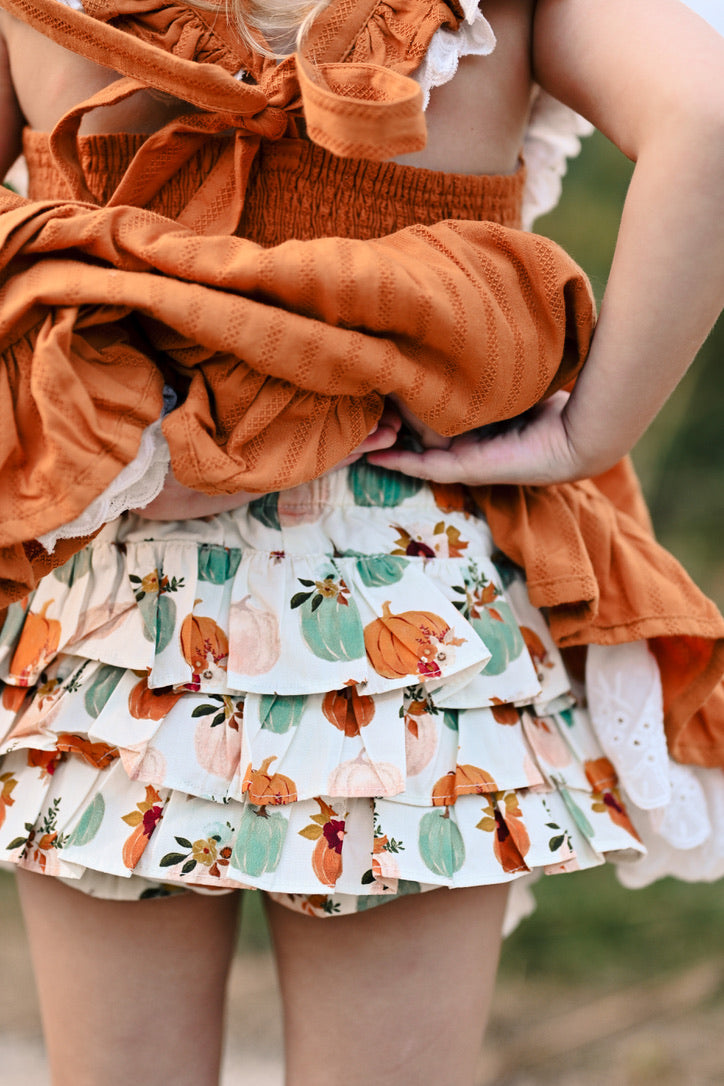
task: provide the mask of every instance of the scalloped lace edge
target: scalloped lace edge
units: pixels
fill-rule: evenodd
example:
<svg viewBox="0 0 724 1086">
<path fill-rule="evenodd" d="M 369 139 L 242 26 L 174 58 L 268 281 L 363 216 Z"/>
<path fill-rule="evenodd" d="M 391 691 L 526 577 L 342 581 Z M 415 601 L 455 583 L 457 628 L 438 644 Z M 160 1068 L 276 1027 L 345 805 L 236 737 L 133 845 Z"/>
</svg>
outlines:
<svg viewBox="0 0 724 1086">
<path fill-rule="evenodd" d="M 162 490 L 170 462 L 170 453 L 159 419 L 146 428 L 143 432 L 138 452 L 133 461 L 126 465 L 106 489 L 74 520 L 40 536 L 39 540 L 48 552 L 52 553 L 58 540 L 89 535 L 116 518 L 128 509 L 141 508 L 150 503 Z"/>
</svg>

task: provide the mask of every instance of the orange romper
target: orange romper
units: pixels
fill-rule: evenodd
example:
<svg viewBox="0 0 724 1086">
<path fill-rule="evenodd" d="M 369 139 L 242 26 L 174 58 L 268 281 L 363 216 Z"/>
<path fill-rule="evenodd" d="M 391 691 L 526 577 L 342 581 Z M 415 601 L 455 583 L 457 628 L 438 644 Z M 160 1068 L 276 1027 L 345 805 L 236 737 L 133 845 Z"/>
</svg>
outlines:
<svg viewBox="0 0 724 1086">
<path fill-rule="evenodd" d="M 0 841 L 9 859 L 114 895 L 140 896 L 168 885 L 259 886 L 324 915 L 412 890 L 513 878 L 537 868 L 566 870 L 642 849 L 622 802 L 610 756 L 574 695 L 555 644 L 627 645 L 648 636 L 661 664 L 673 752 L 707 763 L 721 760 L 717 707 L 696 714 L 721 674 L 723 620 L 652 538 L 627 464 L 600 480 L 551 488 L 481 488 L 474 496 L 488 527 L 461 489 L 429 487 L 361 464 L 201 524 L 166 527 L 126 516 L 41 582 L 33 598 L 12 605 L 4 628 L 7 728 L 0 813 L 24 830 Z M 49 405 L 58 358 L 65 353 L 93 395 L 95 429 L 115 425 L 113 448 L 106 439 L 61 507 L 70 520 L 136 452 L 139 434 L 158 415 L 163 375 L 186 393 L 163 423 L 178 478 L 208 490 L 289 485 L 318 475 L 356 444 L 378 416 L 381 393 L 396 391 L 427 421 L 448 432 L 515 415 L 573 376 L 586 351 L 593 313 L 585 282 L 566 256 L 545 240 L 516 232 L 523 179 L 449 176 L 334 154 L 294 135 L 301 84 L 309 134 L 337 150 L 359 154 L 371 122 L 354 89 L 374 79 L 391 102 L 390 142 L 367 153 L 396 154 L 419 141 L 419 103 L 377 60 L 402 73 L 414 69 L 435 29 L 460 15 L 442 4 L 422 27 L 413 3 L 399 7 L 395 42 L 382 4 L 363 20 L 353 4 L 334 4 L 318 21 L 304 57 L 273 68 L 212 32 L 201 11 L 133 4 L 133 12 L 87 4 L 105 49 L 126 35 L 134 46 L 116 62 L 128 79 L 95 99 L 129 92 L 138 76 L 154 84 L 147 58 L 165 29 L 163 88 L 172 91 L 189 71 L 184 49 L 220 67 L 198 79 L 206 111 L 170 125 L 161 137 L 74 137 L 79 114 L 63 119 L 53 136 L 25 133 L 31 201 L 6 197 L 3 258 L 9 290 L 5 324 L 19 373 L 30 356 Z M 79 451 L 56 438 L 59 415 L 48 407 L 44 439 L 53 447 L 52 470 L 6 530 L 8 580 L 30 584 L 53 563 L 32 539 L 47 530 L 50 487 Z M 633 730 L 662 700 L 658 669 L 640 644 L 624 657 L 595 653 L 594 676 L 629 673 L 649 701 L 627 710 Z M 3 4 L 63 43 L 90 19 L 47 0 L 31 6 Z M 229 91 L 223 73 L 251 71 L 252 106 L 243 117 L 208 106 Z M 221 233 L 233 220 L 239 234 L 263 247 L 240 247 Z M 663 783 L 640 804 L 644 810 L 665 806 Z M 124 380 L 108 397 L 108 361 Z M 102 212 L 68 202 L 75 195 L 106 208 Z M 598 689 L 599 724 L 611 712 Z M 340 101 L 351 108 L 334 127 Z M 430 291 L 443 300 L 430 316 Z M 233 126 L 235 138 L 212 138 Z"/>
</svg>

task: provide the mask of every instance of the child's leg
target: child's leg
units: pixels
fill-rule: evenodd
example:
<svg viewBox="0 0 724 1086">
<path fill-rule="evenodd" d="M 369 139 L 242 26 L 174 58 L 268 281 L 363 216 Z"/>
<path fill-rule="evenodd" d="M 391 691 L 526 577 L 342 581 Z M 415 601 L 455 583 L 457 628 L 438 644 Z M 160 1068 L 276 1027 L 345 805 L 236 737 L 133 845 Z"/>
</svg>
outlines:
<svg viewBox="0 0 724 1086">
<path fill-rule="evenodd" d="M 19 871 L 18 880 L 36 976 L 53 1086 L 126 1086 L 130 1083 L 172 1083 L 176 1086 L 216 1086 L 219 1073 L 226 979 L 235 941 L 238 895 L 202 896 L 195 894 L 138 902 L 117 902 L 94 899 L 49 877 Z"/>
<path fill-rule="evenodd" d="M 325 919 L 308 918 L 269 900 L 268 911 L 276 950 L 285 1015 L 287 1086 L 394 1086 L 472 1086 L 495 978 L 507 887 L 493 886 L 412 895 L 356 915 Z"/>
</svg>

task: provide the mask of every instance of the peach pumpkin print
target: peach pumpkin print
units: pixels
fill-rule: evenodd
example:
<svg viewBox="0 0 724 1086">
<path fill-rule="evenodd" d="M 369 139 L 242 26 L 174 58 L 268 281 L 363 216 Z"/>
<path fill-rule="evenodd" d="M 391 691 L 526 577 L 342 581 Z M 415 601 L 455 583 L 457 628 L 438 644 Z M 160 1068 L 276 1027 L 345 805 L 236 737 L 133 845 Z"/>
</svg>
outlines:
<svg viewBox="0 0 724 1086">
<path fill-rule="evenodd" d="M 46 613 L 54 600 L 46 600 L 39 612 L 30 611 L 26 614 L 22 632 L 11 662 L 9 672 L 16 684 L 22 686 L 27 686 L 34 680 L 34 676 L 51 660 L 56 653 L 60 642 L 61 632 L 61 624 L 58 620 L 46 618 Z"/>
<path fill-rule="evenodd" d="M 251 597 L 247 596 L 231 605 L 229 615 L 231 638 L 228 664 L 231 671 L 246 675 L 261 675 L 271 670 L 277 662 L 281 654 L 281 644 L 278 618 L 274 613 L 251 605 Z"/>
<path fill-rule="evenodd" d="M 391 679 L 398 679 L 416 675 L 426 678 L 439 677 L 442 673 L 442 668 L 454 661 L 454 647 L 463 644 L 464 640 L 455 637 L 449 624 L 442 618 L 434 613 L 421 611 L 407 611 L 395 614 L 390 610 L 390 601 L 384 601 L 382 608 L 382 616 L 369 623 L 364 630 L 364 642 L 367 655 L 374 669 L 382 676 Z"/>
</svg>

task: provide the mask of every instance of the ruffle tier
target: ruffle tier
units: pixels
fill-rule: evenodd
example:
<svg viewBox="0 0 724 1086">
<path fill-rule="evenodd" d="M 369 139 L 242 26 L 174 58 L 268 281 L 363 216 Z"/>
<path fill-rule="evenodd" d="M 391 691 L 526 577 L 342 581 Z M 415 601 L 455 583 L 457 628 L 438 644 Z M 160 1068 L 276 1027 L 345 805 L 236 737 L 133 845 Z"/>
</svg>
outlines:
<svg viewBox="0 0 724 1086">
<path fill-rule="evenodd" d="M 203 889 L 260 888 L 305 911 L 323 915 L 358 910 L 410 891 L 512 881 L 533 872 L 568 871 L 645 853 L 622 799 L 613 762 L 622 742 L 609 734 L 603 748 L 580 695 L 576 695 L 541 613 L 530 606 L 519 572 L 494 554 L 486 523 L 468 509 L 462 489 L 432 487 L 361 464 L 293 490 L 259 499 L 241 509 L 201 521 L 162 523 L 126 516 L 105 529 L 90 546 L 43 580 L 32 597 L 11 607 L 0 640 L 3 687 L 0 724 L 0 859 L 63 878 L 101 896 L 136 898 L 184 887 Z M 657 728 L 655 696 L 626 698 L 626 658 L 615 659 L 623 682 L 625 727 Z M 626 771 L 640 807 L 666 803 L 666 785 L 645 786 L 655 775 L 647 764 Z"/>
</svg>

